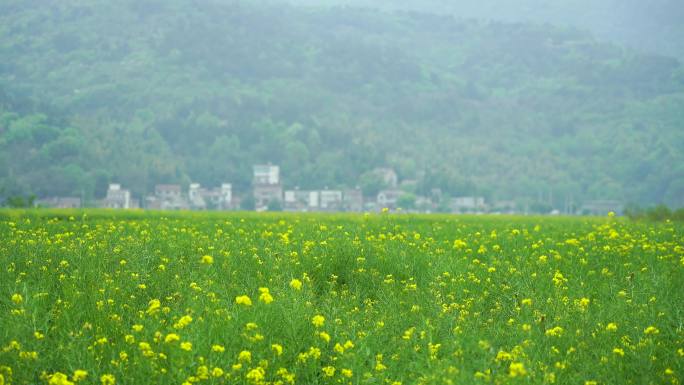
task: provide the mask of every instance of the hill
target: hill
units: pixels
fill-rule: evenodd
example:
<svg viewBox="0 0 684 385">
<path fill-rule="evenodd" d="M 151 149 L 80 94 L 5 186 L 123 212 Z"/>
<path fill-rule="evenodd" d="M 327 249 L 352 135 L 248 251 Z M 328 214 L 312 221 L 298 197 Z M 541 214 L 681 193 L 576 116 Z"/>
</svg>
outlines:
<svg viewBox="0 0 684 385">
<path fill-rule="evenodd" d="M 6 192 L 31 192 L 39 195 L 80 194 L 90 197 L 101 195 L 109 181 L 119 181 L 142 195 L 156 183 L 198 181 L 207 186 L 230 180 L 239 192 L 249 189 L 252 164 L 270 161 L 281 165 L 286 184 L 299 187 L 355 186 L 364 172 L 379 166 L 394 166 L 403 179 L 418 179 L 418 192 L 437 186 L 451 194 L 484 194 L 492 198 L 542 199 L 560 202 L 571 195 L 575 200 L 609 198 L 645 203 L 663 202 L 684 206 L 684 70 L 675 58 L 642 54 L 598 41 L 579 30 L 517 23 L 464 21 L 448 16 L 349 9 L 313 9 L 232 1 L 199 2 L 171 1 L 7 1 L 0 4 L 0 107 L 0 183 Z"/>
<path fill-rule="evenodd" d="M 640 51 L 684 59 L 684 3 L 678 0 L 556 0 L 552 1 L 544 0 L 412 0 L 405 1 L 387 0 L 286 0 L 290 3 L 308 6 L 330 7 L 341 6 L 359 7 L 392 11 L 413 11 L 446 15 L 452 15 L 459 18 L 545 24 L 577 28 L 589 31 L 598 38 L 627 46 Z"/>
</svg>

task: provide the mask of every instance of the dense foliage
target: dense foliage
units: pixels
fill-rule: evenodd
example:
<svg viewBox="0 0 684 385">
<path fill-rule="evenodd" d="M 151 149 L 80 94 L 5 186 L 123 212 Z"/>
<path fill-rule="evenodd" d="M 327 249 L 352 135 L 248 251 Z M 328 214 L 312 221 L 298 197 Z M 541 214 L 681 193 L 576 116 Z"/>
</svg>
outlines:
<svg viewBox="0 0 684 385">
<path fill-rule="evenodd" d="M 574 27 L 590 31 L 599 38 L 611 41 L 650 53 L 656 53 L 684 59 L 684 4 L 679 0 L 544 0 L 409 0 L 400 1 L 394 0 L 280 0 L 295 4 L 311 6 L 355 6 L 373 9 L 414 11 L 441 14 L 449 14 L 459 18 L 470 18 L 516 22 L 530 22 Z"/>
<path fill-rule="evenodd" d="M 627 205 L 625 208 L 624 214 L 628 217 L 633 220 L 669 221 L 680 221 L 684 222 L 684 208 L 680 208 L 675 210 L 672 210 L 668 207 L 664 205 L 660 205 L 644 208 L 637 205 Z"/>
<path fill-rule="evenodd" d="M 594 40 L 590 35 L 569 28 L 458 20 L 451 17 L 411 13 L 388 13 L 351 9 L 311 9 L 233 1 L 42 1 L 8 0 L 0 3 L 0 178 L 0 187 L 7 194 L 102 196 L 109 181 L 121 182 L 138 194 L 149 192 L 155 183 L 198 181 L 206 186 L 231 181 L 239 193 L 249 189 L 252 163 L 280 163 L 287 187 L 354 187 L 364 173 L 378 166 L 394 166 L 403 179 L 418 179 L 417 194 L 438 186 L 451 195 L 482 194 L 490 198 L 542 200 L 561 208 L 565 199 L 618 199 L 626 202 L 684 204 L 684 69 L 676 59 L 640 54 Z"/>
<path fill-rule="evenodd" d="M 610 219 L 360 215 L 213 215 L 204 213 L 164 214 L 145 212 L 96 212 L 2 211 L 0 216 L 0 384 L 228 384 L 271 385 L 310 384 L 623 384 L 678 383 L 684 375 L 684 317 L 684 229 L 681 224 L 649 224 Z"/>
</svg>

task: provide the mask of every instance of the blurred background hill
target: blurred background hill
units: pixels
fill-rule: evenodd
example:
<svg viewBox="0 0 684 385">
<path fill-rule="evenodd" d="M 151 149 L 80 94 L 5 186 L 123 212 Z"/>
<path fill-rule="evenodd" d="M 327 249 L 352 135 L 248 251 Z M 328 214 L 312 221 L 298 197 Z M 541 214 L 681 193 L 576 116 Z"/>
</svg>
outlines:
<svg viewBox="0 0 684 385">
<path fill-rule="evenodd" d="M 684 207 L 684 87 L 682 7 L 673 1 L 556 1 L 481 1 L 475 2 L 409 1 L 400 7 L 389 2 L 317 1 L 270 2 L 151 0 L 139 1 L 5 0 L 0 5 L 0 191 L 4 194 L 103 196 L 109 182 L 123 183 L 142 195 L 159 183 L 199 182 L 208 186 L 230 181 L 238 192 L 250 189 L 253 163 L 279 163 L 287 187 L 355 187 L 363 174 L 377 167 L 393 167 L 402 179 L 416 180 L 416 194 L 439 188 L 452 195 L 477 194 L 493 199 L 541 199 L 560 206 L 566 199 L 612 199 L 643 204 L 663 203 Z"/>
</svg>

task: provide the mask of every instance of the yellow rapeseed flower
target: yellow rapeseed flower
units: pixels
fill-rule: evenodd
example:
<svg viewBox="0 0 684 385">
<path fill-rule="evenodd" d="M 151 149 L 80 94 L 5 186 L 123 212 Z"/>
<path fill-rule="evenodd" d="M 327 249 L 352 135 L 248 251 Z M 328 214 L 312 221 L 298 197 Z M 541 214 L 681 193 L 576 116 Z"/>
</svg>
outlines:
<svg viewBox="0 0 684 385">
<path fill-rule="evenodd" d="M 115 385 L 116 381 L 116 380 L 114 376 L 110 374 L 103 374 L 100 379 L 102 384 L 103 385 Z"/>
<path fill-rule="evenodd" d="M 290 287 L 296 290 L 301 290 L 303 284 L 302 283 L 300 280 L 295 278 L 296 279 L 292 279 L 289 284 Z"/>
<path fill-rule="evenodd" d="M 582 297 L 578 302 L 578 306 L 583 309 L 586 309 L 589 305 L 590 304 L 590 300 L 588 298 Z"/>
<path fill-rule="evenodd" d="M 526 375 L 527 373 L 523 363 L 516 362 L 512 362 L 509 367 L 509 376 L 512 377 L 522 377 Z"/>
<path fill-rule="evenodd" d="M 557 326 L 547 330 L 546 331 L 545 333 L 547 337 L 548 336 L 557 337 L 562 335 L 564 331 L 563 327 Z"/>
<path fill-rule="evenodd" d="M 172 343 L 180 340 L 180 336 L 179 335 L 174 333 L 171 333 L 167 335 L 166 336 L 164 340 L 166 343 Z"/>
<path fill-rule="evenodd" d="M 240 352 L 238 356 L 238 361 L 241 362 L 251 362 L 252 356 L 250 351 L 244 350 Z"/>
<path fill-rule="evenodd" d="M 552 279 L 554 283 L 556 286 L 560 286 L 564 284 L 567 280 L 564 276 L 560 271 L 556 271 L 554 274 L 553 279 Z"/>
<path fill-rule="evenodd" d="M 612 323 L 608 323 L 607 327 L 606 325 L 606 330 L 609 331 L 616 331 L 618 328 L 617 324 L 610 322 Z"/>
<path fill-rule="evenodd" d="M 84 370 L 82 370 L 78 369 L 80 370 L 75 370 L 73 376 L 72 375 L 73 381 L 77 382 L 82 380 L 86 378 L 88 373 Z"/>
<path fill-rule="evenodd" d="M 283 352 L 283 347 L 279 344 L 273 344 L 272 343 L 271 348 L 276 354 L 276 355 L 280 356 Z"/>
<path fill-rule="evenodd" d="M 209 265 L 213 264 L 214 260 L 212 256 L 209 255 L 205 255 L 201 257 L 201 263 L 204 264 Z"/>
<path fill-rule="evenodd" d="M 315 315 L 311 320 L 312 324 L 316 327 L 321 327 L 323 326 L 325 322 L 325 318 L 321 315 Z"/>
<path fill-rule="evenodd" d="M 245 376 L 245 378 L 255 384 L 261 384 L 263 381 L 265 377 L 265 371 L 262 367 L 258 367 L 249 371 Z"/>
<path fill-rule="evenodd" d="M 161 303 L 159 299 L 153 299 L 149 301 L 148 306 L 146 313 L 151 315 L 157 313 L 160 309 L 160 307 Z"/>
<path fill-rule="evenodd" d="M 657 334 L 659 333 L 659 331 L 656 327 L 652 326 L 649 326 L 644 330 L 644 334 L 648 335 Z"/>
<path fill-rule="evenodd" d="M 48 385 L 74 385 L 74 382 L 69 381 L 67 375 L 64 374 L 60 372 L 57 372 L 51 375 L 50 374 L 48 381 Z"/>
<path fill-rule="evenodd" d="M 260 287 L 262 288 L 259 288 L 260 295 L 259 297 L 259 301 L 263 302 L 266 304 L 270 304 L 274 300 L 270 293 L 269 289 L 265 287 Z"/>
<path fill-rule="evenodd" d="M 235 299 L 235 303 L 239 305 L 250 306 L 252 305 L 252 302 L 248 295 L 243 295 L 241 296 L 237 296 Z"/>
<path fill-rule="evenodd" d="M 184 315 L 172 326 L 176 329 L 181 329 L 189 325 L 193 320 L 193 318 L 189 315 Z"/>
<path fill-rule="evenodd" d="M 326 343 L 330 342 L 331 337 L 330 336 L 330 335 L 325 332 L 320 332 L 319 335 L 319 337 L 325 341 Z"/>
<path fill-rule="evenodd" d="M 333 377 L 335 373 L 336 370 L 335 367 L 331 366 L 325 366 L 327 367 L 323 367 L 322 370 L 325 376 L 329 377 Z"/>
<path fill-rule="evenodd" d="M 192 343 L 190 342 L 181 342 L 180 344 L 180 348 L 183 350 L 187 351 L 191 351 L 192 349 Z"/>
<path fill-rule="evenodd" d="M 11 296 L 11 298 L 12 302 L 18 305 L 22 303 L 23 302 L 23 298 L 21 294 L 16 293 Z"/>
</svg>

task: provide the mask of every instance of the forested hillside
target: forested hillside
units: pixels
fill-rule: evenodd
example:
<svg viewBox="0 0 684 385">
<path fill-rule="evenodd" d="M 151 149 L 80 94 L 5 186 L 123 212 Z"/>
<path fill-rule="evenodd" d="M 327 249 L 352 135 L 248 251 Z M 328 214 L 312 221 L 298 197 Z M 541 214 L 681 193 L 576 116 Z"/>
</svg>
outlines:
<svg viewBox="0 0 684 385">
<path fill-rule="evenodd" d="M 402 1 L 392 0 L 281 0 L 294 4 L 310 6 L 351 6 L 394 11 L 398 10 L 451 15 L 466 19 L 470 18 L 514 22 L 529 22 L 573 27 L 589 31 L 597 37 L 649 53 L 655 53 L 684 59 L 684 3 L 680 0 L 501 0 L 406 0 Z"/>
<path fill-rule="evenodd" d="M 559 203 L 572 194 L 575 200 L 609 198 L 644 203 L 684 204 L 684 69 L 676 59 L 639 53 L 595 40 L 590 34 L 573 29 L 512 23 L 468 21 L 416 13 L 386 13 L 346 8 L 314 9 L 236 1 L 68 1 L 6 0 L 0 4 L 0 185 L 6 193 L 34 193 L 40 196 L 78 194 L 91 197 L 103 194 L 107 182 L 119 181 L 141 195 L 156 183 L 197 181 L 208 186 L 231 181 L 239 192 L 249 189 L 252 163 L 280 163 L 286 186 L 312 187 L 355 186 L 361 174 L 378 166 L 394 166 L 402 178 L 419 180 L 419 191 L 438 186 L 452 195 L 477 193 L 500 199 L 551 197 Z"/>
</svg>

